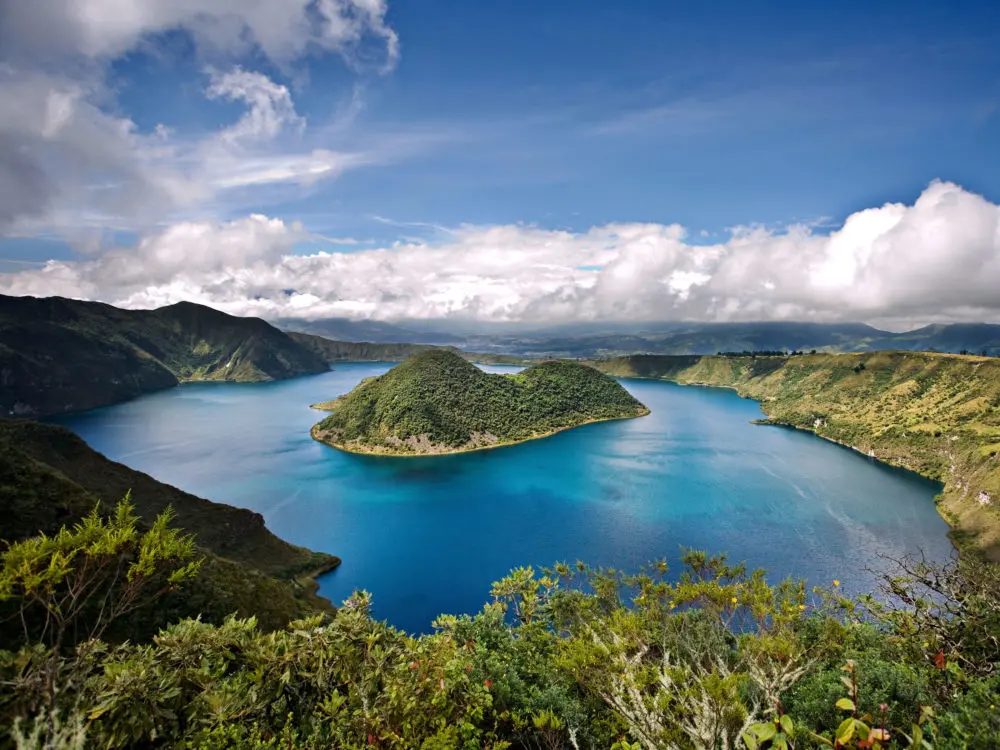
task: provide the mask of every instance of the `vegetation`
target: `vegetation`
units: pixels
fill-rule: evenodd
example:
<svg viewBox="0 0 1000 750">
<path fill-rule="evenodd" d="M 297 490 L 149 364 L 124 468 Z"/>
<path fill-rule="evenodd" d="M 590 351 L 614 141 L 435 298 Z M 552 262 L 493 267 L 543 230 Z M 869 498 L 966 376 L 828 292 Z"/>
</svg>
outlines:
<svg viewBox="0 0 1000 750">
<path fill-rule="evenodd" d="M 938 509 L 954 528 L 953 537 L 962 546 L 980 550 L 993 560 L 1000 558 L 1000 360 L 993 358 L 896 351 L 861 354 L 823 354 L 788 357 L 625 357 L 592 363 L 596 367 L 612 375 L 663 378 L 682 383 L 733 387 L 743 396 L 759 400 L 769 422 L 808 430 L 891 464 L 915 471 L 943 483 Z"/>
<path fill-rule="evenodd" d="M 188 380 L 264 381 L 326 371 L 329 367 L 322 358 L 261 319 L 237 318 L 197 304 L 181 303 L 154 310 L 122 310 L 109 305 L 58 298 L 0 297 L 0 414 L 11 416 L 39 416 L 87 409 L 123 401 L 149 391 L 173 386 Z"/>
<path fill-rule="evenodd" d="M 414 342 L 456 346 L 467 350 L 497 352 L 538 359 L 563 358 L 573 359 L 602 358 L 641 353 L 667 355 L 705 355 L 717 352 L 792 351 L 856 352 L 886 350 L 936 351 L 957 353 L 963 351 L 1000 356 L 1000 324 L 961 324 L 931 325 L 912 331 L 893 333 L 856 323 L 760 322 L 714 323 L 692 322 L 647 323 L 580 323 L 547 328 L 515 326 L 490 328 L 461 334 L 457 327 L 451 335 L 411 320 L 404 326 L 368 321 L 330 320 L 283 320 L 284 326 L 334 339 L 380 342 Z"/>
<path fill-rule="evenodd" d="M 544 436 L 559 430 L 594 421 L 639 416 L 649 411 L 613 379 L 585 365 L 561 362 L 545 362 L 513 375 L 487 374 L 449 350 L 423 351 L 381 376 L 366 379 L 349 394 L 320 406 L 333 412 L 311 430 L 316 439 L 342 449 L 359 452 L 399 454 L 443 453 L 495 446 Z"/>
<path fill-rule="evenodd" d="M 255 615 L 265 629 L 281 628 L 291 620 L 316 612 L 331 612 L 330 604 L 316 595 L 312 575 L 335 567 L 340 559 L 288 544 L 269 532 L 259 514 L 193 496 L 105 458 L 65 428 L 22 420 L 0 420 L 0 545 L 22 541 L 40 532 L 54 537 L 64 525 L 82 522 L 97 508 L 103 518 L 112 515 L 114 501 L 132 491 L 137 528 L 151 530 L 159 517 L 167 512 L 184 533 L 197 535 L 197 553 L 202 559 L 199 575 L 182 594 L 173 593 L 158 600 L 155 609 L 142 608 L 132 613 L 126 633 L 111 632 L 114 636 L 152 635 L 164 622 L 200 614 L 208 621 L 220 623 L 230 614 Z M 0 602 L 0 643 L 14 643 L 22 635 L 18 621 L 4 618 L 4 605 Z"/>
<path fill-rule="evenodd" d="M 430 350 L 442 348 L 452 352 L 471 362 L 483 364 L 512 365 L 529 365 L 538 363 L 515 355 L 463 352 L 452 347 L 439 347 L 427 344 L 403 343 L 382 343 L 338 341 L 307 333 L 288 332 L 288 335 L 295 341 L 310 349 L 329 362 L 400 362 L 416 354 Z"/>
<path fill-rule="evenodd" d="M 837 594 L 837 582 L 809 591 L 802 580 L 770 584 L 764 574 L 701 552 L 685 552 L 681 574 L 671 577 L 663 561 L 636 575 L 558 564 L 548 571 L 518 568 L 492 587 L 492 600 L 475 616 L 440 616 L 428 635 L 412 636 L 371 619 L 371 596 L 358 591 L 333 615 L 302 619 L 272 633 L 261 630 L 253 618 L 230 618 L 218 625 L 188 618 L 162 628 L 152 639 L 108 644 L 99 637 L 128 619 L 130 607 L 190 586 L 201 573 L 192 539 L 171 529 L 166 514 L 142 532 L 127 501 L 105 520 L 95 514 L 53 536 L 22 540 L 2 554 L 0 598 L 22 616 L 28 644 L 0 652 L 0 727 L 18 748 L 308 748 L 457 750 L 467 748 L 646 750 L 725 748 L 992 748 L 1000 730 L 1000 575 L 995 567 L 973 560 L 938 568 L 903 560 L 880 594 L 849 602 Z"/>
</svg>

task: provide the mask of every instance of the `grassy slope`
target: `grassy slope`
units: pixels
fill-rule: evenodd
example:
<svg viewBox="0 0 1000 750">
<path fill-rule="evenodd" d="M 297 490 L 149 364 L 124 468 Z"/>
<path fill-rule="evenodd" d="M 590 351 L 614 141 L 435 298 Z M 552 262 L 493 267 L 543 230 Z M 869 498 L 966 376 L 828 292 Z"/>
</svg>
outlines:
<svg viewBox="0 0 1000 750">
<path fill-rule="evenodd" d="M 734 387 L 741 395 L 759 400 L 770 421 L 806 429 L 893 464 L 941 481 L 944 486 L 938 509 L 953 527 L 957 543 L 978 548 L 995 560 L 1000 557 L 1000 359 L 902 351 L 851 354 L 823 354 L 788 357 L 745 358 L 703 357 L 624 357 L 595 363 L 602 371 L 619 376 L 666 378 L 681 383 Z"/>
<path fill-rule="evenodd" d="M 267 530 L 260 514 L 196 497 L 101 456 L 73 433 L 63 428 L 26 420 L 0 420 L 0 539 L 10 541 L 58 530 L 61 525 L 74 523 L 100 500 L 105 507 L 112 506 L 130 490 L 137 513 L 146 524 L 170 505 L 176 512 L 175 525 L 193 534 L 206 559 L 200 579 L 166 604 L 174 617 L 200 615 L 217 622 L 231 612 L 257 616 L 266 628 L 278 627 L 308 612 L 330 610 L 329 603 L 315 596 L 315 586 L 308 574 L 337 566 L 338 558 L 287 544 Z"/>
<path fill-rule="evenodd" d="M 364 452 L 401 453 L 454 452 L 529 439 L 590 421 L 628 417 L 645 413 L 645 408 L 614 381 L 593 369 L 575 363 L 549 362 L 531 367 L 516 375 L 489 375 L 449 350 L 432 350 L 419 353 L 382 376 L 366 379 L 349 394 L 327 405 L 333 413 L 313 429 L 314 437 L 337 447 Z"/>
<path fill-rule="evenodd" d="M 121 401 L 149 391 L 173 386 L 184 380 L 264 381 L 326 371 L 327 362 L 261 319 L 236 317 L 186 302 L 154 310 L 122 310 L 108 305 L 57 298 L 8 297 L 0 295 L 0 415 L 35 416 L 87 409 Z"/>
</svg>

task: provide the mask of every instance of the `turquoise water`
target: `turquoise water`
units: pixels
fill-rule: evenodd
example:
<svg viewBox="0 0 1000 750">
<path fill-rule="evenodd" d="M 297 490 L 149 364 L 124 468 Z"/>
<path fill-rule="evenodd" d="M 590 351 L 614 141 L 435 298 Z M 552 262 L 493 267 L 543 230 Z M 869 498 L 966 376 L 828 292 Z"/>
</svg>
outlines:
<svg viewBox="0 0 1000 750">
<path fill-rule="evenodd" d="M 312 441 L 307 429 L 322 416 L 307 405 L 349 391 L 361 378 L 386 371 L 388 364 L 348 364 L 322 375 L 260 385 L 192 384 L 60 420 L 109 457 L 198 495 L 262 512 L 271 530 L 289 541 L 343 557 L 342 567 L 321 579 L 321 592 L 338 603 L 357 587 L 373 592 L 376 615 L 411 631 L 426 631 L 439 612 L 474 612 L 488 599 L 490 584 L 516 566 L 578 560 L 632 570 L 661 556 L 676 561 L 681 545 L 728 552 L 731 558 L 767 568 L 774 576 L 796 575 L 824 585 L 837 577 L 848 592 L 869 589 L 873 575 L 863 568 L 881 566 L 880 556 L 919 552 L 940 560 L 952 554 L 945 525 L 932 504 L 937 485 L 800 431 L 749 424 L 761 414 L 758 405 L 729 391 L 634 380 L 621 382 L 653 411 L 645 418 L 589 425 L 544 439 L 498 450 L 443 457 L 394 459 L 348 455 Z"/>
</svg>

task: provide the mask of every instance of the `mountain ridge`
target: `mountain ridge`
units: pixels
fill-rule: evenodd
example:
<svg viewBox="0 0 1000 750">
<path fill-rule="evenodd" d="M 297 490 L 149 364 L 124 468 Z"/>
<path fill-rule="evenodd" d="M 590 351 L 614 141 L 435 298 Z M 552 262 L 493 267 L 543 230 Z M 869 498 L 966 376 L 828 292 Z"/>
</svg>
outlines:
<svg viewBox="0 0 1000 750">
<path fill-rule="evenodd" d="M 283 330 L 327 338 L 333 337 L 344 343 L 368 343 L 380 345 L 445 346 L 486 354 L 502 354 L 536 359 L 557 358 L 585 359 L 640 354 L 678 355 L 683 354 L 709 355 L 721 352 L 775 350 L 813 350 L 835 352 L 868 351 L 890 349 L 985 352 L 992 356 L 1000 355 L 1000 323 L 962 323 L 934 324 L 903 332 L 885 331 L 864 323 L 822 323 L 774 321 L 718 323 L 681 322 L 669 323 L 584 323 L 547 326 L 457 326 L 454 333 L 444 333 L 436 322 L 410 322 L 409 327 L 374 321 L 335 320 L 336 325 L 326 326 L 324 320 L 312 321 L 286 319 L 279 322 Z"/>
<path fill-rule="evenodd" d="M 260 382 L 328 371 L 327 361 L 260 318 L 238 318 L 188 301 L 152 310 L 126 310 L 102 303 L 73 300 L 60 297 L 13 297 L 0 295 L 0 415 L 37 417 L 104 406 L 187 381 Z"/>
</svg>

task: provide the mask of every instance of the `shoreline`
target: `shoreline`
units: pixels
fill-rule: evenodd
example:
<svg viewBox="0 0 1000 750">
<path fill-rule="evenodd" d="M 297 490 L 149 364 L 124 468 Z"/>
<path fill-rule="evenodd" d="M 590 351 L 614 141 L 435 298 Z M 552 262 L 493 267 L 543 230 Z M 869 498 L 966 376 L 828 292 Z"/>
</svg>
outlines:
<svg viewBox="0 0 1000 750">
<path fill-rule="evenodd" d="M 327 441 L 318 436 L 318 423 L 310 429 L 310 436 L 315 440 L 320 443 L 349 454 L 379 457 L 396 458 L 421 458 L 452 455 L 493 450 L 547 438 L 562 432 L 591 424 L 640 418 L 648 415 L 652 412 L 647 408 L 643 412 L 625 416 L 589 419 L 577 424 L 564 426 L 545 433 L 521 439 L 468 448 L 462 448 L 433 452 L 418 453 L 414 452 L 404 453 L 397 453 L 386 451 L 362 450 Z"/>
<path fill-rule="evenodd" d="M 975 527 L 970 528 L 963 524 L 956 522 L 957 514 L 952 518 L 953 509 L 949 508 L 947 495 L 948 485 L 945 481 L 928 475 L 916 469 L 878 457 L 872 449 L 867 453 L 858 447 L 821 434 L 813 427 L 795 425 L 775 419 L 768 414 L 765 408 L 766 402 L 744 395 L 737 386 L 714 384 L 697 381 L 681 381 L 671 378 L 634 375 L 636 376 L 614 376 L 628 380 L 632 379 L 664 382 L 683 387 L 716 388 L 731 390 L 741 398 L 753 401 L 759 405 L 765 417 L 761 419 L 751 420 L 751 423 L 764 426 L 774 426 L 801 431 L 854 452 L 860 456 L 877 462 L 892 469 L 906 471 L 922 479 L 938 483 L 941 489 L 933 498 L 935 509 L 948 527 L 947 536 L 953 547 L 959 554 L 970 552 L 994 561 L 1000 561 L 1000 551 L 990 546 L 981 546 L 973 540 L 966 540 L 962 538 L 978 533 Z"/>
</svg>

